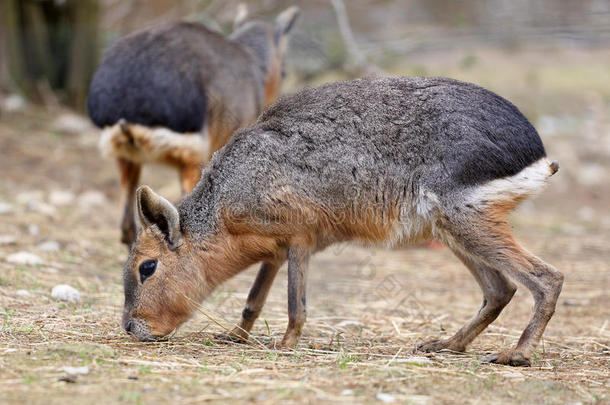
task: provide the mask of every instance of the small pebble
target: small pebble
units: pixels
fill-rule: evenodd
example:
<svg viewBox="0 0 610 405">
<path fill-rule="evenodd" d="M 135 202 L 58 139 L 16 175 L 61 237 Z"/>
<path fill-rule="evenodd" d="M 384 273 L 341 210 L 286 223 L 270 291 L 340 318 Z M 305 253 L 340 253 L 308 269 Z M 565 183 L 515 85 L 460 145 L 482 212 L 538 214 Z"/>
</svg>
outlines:
<svg viewBox="0 0 610 405">
<path fill-rule="evenodd" d="M 41 243 L 37 246 L 40 250 L 48 252 L 55 252 L 60 250 L 60 245 L 58 242 L 50 240 L 51 241 L 46 241 Z"/>
<path fill-rule="evenodd" d="M 138 380 L 138 377 L 135 375 L 129 375 L 127 378 L 130 380 Z"/>
<path fill-rule="evenodd" d="M 102 192 L 95 190 L 90 190 L 81 194 L 78 198 L 78 203 L 80 208 L 84 210 L 90 209 L 92 207 L 98 207 L 107 205 L 107 200 L 106 196 Z"/>
<path fill-rule="evenodd" d="M 341 395 L 346 396 L 350 396 L 354 395 L 354 391 L 351 389 L 344 389 L 341 393 Z"/>
<path fill-rule="evenodd" d="M 91 130 L 91 126 L 90 121 L 81 116 L 71 113 L 63 113 L 56 118 L 52 125 L 54 129 L 60 132 L 77 135 L 87 131 Z"/>
<path fill-rule="evenodd" d="M 16 237 L 12 235 L 0 235 L 0 246 L 5 245 L 12 245 L 16 243 Z"/>
<path fill-rule="evenodd" d="M 385 403 L 391 403 L 395 402 L 395 397 L 389 394 L 381 393 L 377 393 L 376 398 L 381 401 Z"/>
<path fill-rule="evenodd" d="M 5 214 L 9 214 L 13 212 L 13 209 L 12 205 L 4 202 L 0 202 L 0 215 Z"/>
<path fill-rule="evenodd" d="M 28 228 L 28 232 L 33 236 L 37 236 L 38 235 L 40 231 L 38 226 L 34 224 L 30 224 Z"/>
<path fill-rule="evenodd" d="M 55 206 L 39 201 L 33 200 L 28 203 L 28 208 L 30 211 L 39 213 L 49 217 L 55 217 L 57 214 L 57 210 Z"/>
<path fill-rule="evenodd" d="M 56 285 L 52 290 L 52 297 L 58 300 L 76 303 L 80 301 L 80 295 L 79 291 L 72 287 L 68 285 Z"/>
<path fill-rule="evenodd" d="M 49 198 L 49 202 L 54 205 L 61 206 L 69 205 L 75 200 L 75 196 L 73 192 L 62 190 L 55 190 L 50 193 Z"/>
<path fill-rule="evenodd" d="M 502 374 L 503 377 L 508 378 L 524 378 L 526 377 L 522 374 L 517 372 L 510 372 Z"/>
<path fill-rule="evenodd" d="M 30 294 L 27 290 L 23 289 L 20 289 L 16 291 L 16 295 L 23 297 L 27 297 L 31 295 Z"/>
<path fill-rule="evenodd" d="M 400 358 L 395 360 L 396 363 L 406 363 L 418 365 L 431 364 L 432 362 L 429 358 L 421 356 L 409 356 L 411 357 L 404 358 Z"/>
<path fill-rule="evenodd" d="M 17 94 L 11 94 L 4 99 L 3 103 L 2 108 L 8 112 L 14 112 L 22 110 L 26 107 L 26 101 L 21 95 Z"/>
<path fill-rule="evenodd" d="M 44 262 L 40 257 L 32 253 L 24 251 L 19 251 L 21 252 L 14 253 L 8 256 L 6 260 L 10 263 L 16 264 L 29 265 L 40 265 Z"/>
<path fill-rule="evenodd" d="M 16 201 L 20 204 L 28 204 L 32 201 L 39 201 L 43 200 L 44 196 L 44 194 L 42 190 L 32 190 L 30 191 L 26 191 L 19 193 L 16 197 Z"/>
<path fill-rule="evenodd" d="M 59 368 L 58 367 L 57 371 L 62 371 L 70 375 L 85 375 L 89 373 L 89 367 L 85 366 L 79 367 L 63 366 Z"/>
</svg>

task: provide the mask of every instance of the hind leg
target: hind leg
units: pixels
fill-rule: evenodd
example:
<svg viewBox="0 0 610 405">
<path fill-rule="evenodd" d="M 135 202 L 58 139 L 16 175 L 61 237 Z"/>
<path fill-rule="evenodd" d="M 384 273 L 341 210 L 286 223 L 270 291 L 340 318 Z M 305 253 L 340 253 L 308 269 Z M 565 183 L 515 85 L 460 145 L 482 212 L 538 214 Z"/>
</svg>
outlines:
<svg viewBox="0 0 610 405">
<path fill-rule="evenodd" d="M 487 213 L 480 213 L 469 218 L 453 219 L 445 218 L 439 226 L 444 228 L 450 236 L 447 241 L 451 247 L 475 262 L 483 264 L 511 277 L 527 287 L 532 294 L 535 302 L 533 314 L 528 324 L 515 347 L 484 359 L 486 361 L 515 366 L 530 365 L 530 359 L 532 352 L 542 335 L 555 310 L 557 300 L 563 284 L 563 275 L 558 271 L 521 247 L 515 240 L 505 219 L 505 212 L 491 207 Z"/>
<path fill-rule="evenodd" d="M 134 240 L 136 235 L 136 228 L 134 212 L 135 198 L 135 193 L 138 183 L 141 171 L 141 165 L 132 161 L 119 157 L 118 162 L 120 173 L 121 197 L 121 203 L 123 206 L 123 216 L 121 222 L 121 242 L 129 247 Z"/>
<path fill-rule="evenodd" d="M 470 271 L 479 285 L 484 295 L 482 306 L 472 319 L 467 322 L 453 337 L 445 340 L 434 340 L 428 341 L 417 346 L 416 350 L 427 352 L 434 352 L 446 349 L 457 352 L 461 352 L 465 351 L 467 345 L 471 343 L 485 328 L 497 318 L 505 306 L 509 303 L 517 289 L 515 285 L 500 272 L 482 263 L 478 263 L 470 258 L 462 254 L 457 250 L 453 251 L 467 267 Z"/>
</svg>

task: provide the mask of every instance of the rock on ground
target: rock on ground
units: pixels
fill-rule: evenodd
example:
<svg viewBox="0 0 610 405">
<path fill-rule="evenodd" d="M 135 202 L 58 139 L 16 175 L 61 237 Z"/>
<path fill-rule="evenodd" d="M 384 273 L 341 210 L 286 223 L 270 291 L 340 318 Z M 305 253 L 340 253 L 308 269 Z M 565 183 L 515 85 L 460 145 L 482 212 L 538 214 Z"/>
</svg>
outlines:
<svg viewBox="0 0 610 405">
<path fill-rule="evenodd" d="M 395 402 L 395 397 L 389 394 L 381 393 L 381 392 L 376 395 L 376 396 L 379 401 L 386 403 L 391 403 Z"/>
<path fill-rule="evenodd" d="M 101 192 L 96 190 L 90 190 L 82 193 L 78 198 L 78 203 L 81 209 L 87 210 L 93 207 L 98 207 L 107 205 L 107 199 L 105 195 Z"/>
<path fill-rule="evenodd" d="M 56 285 L 52 290 L 51 294 L 53 298 L 57 300 L 70 302 L 75 303 L 80 302 L 80 295 L 79 291 L 72 287 L 68 285 Z"/>
<path fill-rule="evenodd" d="M 13 212 L 13 208 L 11 204 L 3 202 L 0 202 L 0 214 L 9 214 Z"/>
<path fill-rule="evenodd" d="M 55 252 L 60 250 L 60 245 L 59 243 L 55 241 L 50 240 L 41 243 L 37 246 L 40 250 L 48 252 Z"/>
<path fill-rule="evenodd" d="M 24 251 L 19 251 L 21 252 L 14 253 L 8 256 L 6 260 L 10 263 L 14 264 L 31 265 L 40 265 L 44 262 L 40 257 L 32 253 Z"/>
<path fill-rule="evenodd" d="M 11 245 L 16 244 L 16 237 L 12 235 L 0 235 L 0 246 L 5 245 Z"/>
<path fill-rule="evenodd" d="M 68 374 L 73 375 L 85 375 L 89 373 L 89 367 L 85 366 L 79 367 L 63 366 L 59 368 L 58 367 L 58 371 L 62 371 Z"/>
<path fill-rule="evenodd" d="M 49 198 L 49 202 L 54 205 L 61 206 L 72 204 L 75 199 L 75 195 L 72 192 L 64 190 L 55 190 L 50 193 Z"/>
</svg>

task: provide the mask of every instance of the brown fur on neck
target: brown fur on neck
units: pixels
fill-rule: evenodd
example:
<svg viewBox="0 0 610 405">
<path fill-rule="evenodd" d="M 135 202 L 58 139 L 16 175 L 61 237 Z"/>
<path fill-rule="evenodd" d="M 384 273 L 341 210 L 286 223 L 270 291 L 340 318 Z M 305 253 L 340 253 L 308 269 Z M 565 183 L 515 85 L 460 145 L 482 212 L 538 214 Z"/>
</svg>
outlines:
<svg viewBox="0 0 610 405">
<path fill-rule="evenodd" d="M 225 281 L 240 273 L 248 267 L 260 261 L 272 260 L 282 248 L 274 238 L 250 234 L 230 234 L 226 228 L 206 240 L 197 242 L 188 242 L 188 251 L 203 273 L 206 281 L 206 289 L 204 297 L 210 294 L 212 290 Z M 186 236 L 185 241 L 197 240 Z"/>
</svg>

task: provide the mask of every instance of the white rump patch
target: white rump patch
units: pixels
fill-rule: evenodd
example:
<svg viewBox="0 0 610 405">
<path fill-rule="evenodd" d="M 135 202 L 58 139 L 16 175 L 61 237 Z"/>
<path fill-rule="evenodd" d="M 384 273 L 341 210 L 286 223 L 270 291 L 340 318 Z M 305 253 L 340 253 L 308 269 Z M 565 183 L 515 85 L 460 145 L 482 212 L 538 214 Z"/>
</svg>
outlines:
<svg viewBox="0 0 610 405">
<path fill-rule="evenodd" d="M 542 158 L 513 176 L 496 179 L 474 188 L 468 199 L 469 203 L 476 204 L 484 200 L 493 201 L 500 201 L 507 200 L 534 195 L 543 188 L 547 180 L 554 172 L 548 159 Z"/>
<path fill-rule="evenodd" d="M 140 163 L 156 162 L 161 163 L 185 163 L 200 164 L 207 158 L 209 147 L 208 133 L 178 133 L 162 127 L 153 128 L 136 124 L 125 124 L 128 133 L 126 134 L 118 123 L 112 126 L 105 127 L 102 131 L 99 146 L 104 156 L 117 158 L 122 157 Z"/>
</svg>

